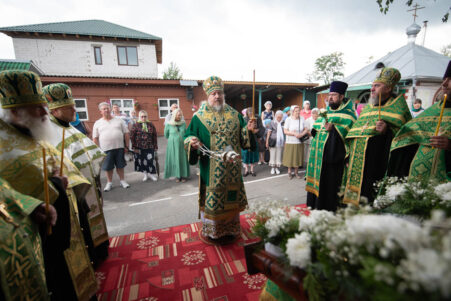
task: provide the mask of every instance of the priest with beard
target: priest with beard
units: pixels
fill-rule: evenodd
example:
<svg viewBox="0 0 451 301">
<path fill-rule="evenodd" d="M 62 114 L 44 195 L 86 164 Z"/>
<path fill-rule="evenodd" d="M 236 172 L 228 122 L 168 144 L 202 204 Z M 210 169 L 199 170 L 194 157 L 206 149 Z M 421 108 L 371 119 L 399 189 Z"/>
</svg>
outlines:
<svg viewBox="0 0 451 301">
<path fill-rule="evenodd" d="M 346 142 L 349 153 L 348 165 L 343 178 L 343 186 L 344 192 L 343 203 L 359 206 L 361 201 L 372 203 L 376 195 L 374 184 L 385 176 L 387 169 L 389 155 L 391 142 L 403 124 L 411 119 L 410 111 L 404 98 L 403 93 L 397 96 L 394 92 L 394 88 L 401 78 L 401 74 L 397 69 L 393 68 L 384 67 L 372 84 L 370 102 L 363 110 L 346 137 Z"/>
<path fill-rule="evenodd" d="M 224 88 L 223 80 L 216 76 L 211 76 L 204 81 L 203 88 L 207 96 L 207 100 L 194 115 L 186 131 L 184 142 L 190 164 L 194 165 L 199 161 L 200 170 L 199 205 L 199 216 L 202 221 L 201 237 L 204 241 L 216 244 L 223 244 L 232 242 L 240 235 L 240 214 L 247 206 L 247 199 L 241 172 L 241 160 L 227 160 L 224 155 L 227 150 L 232 151 L 236 154 L 240 154 L 242 149 L 256 149 L 256 142 L 255 133 L 257 132 L 255 119 L 250 119 L 249 124 L 245 122 L 242 115 L 225 103 Z M 202 147 L 214 153 L 210 156 L 198 149 Z"/>
<path fill-rule="evenodd" d="M 445 72 L 438 96 L 438 101 L 415 118 L 404 125 L 393 140 L 391 147 L 391 151 L 388 171 L 387 176 L 408 177 L 414 180 L 420 180 L 429 178 L 433 178 L 439 182 L 446 182 L 451 180 L 451 82 L 451 61 L 450 61 Z M 435 133 L 443 104 L 445 100 L 445 94 L 447 97 L 440 126 L 437 136 Z"/>
<path fill-rule="evenodd" d="M 96 266 L 107 257 L 108 253 L 109 239 L 105 220 L 103 212 L 103 201 L 101 192 L 100 177 L 100 167 L 106 155 L 93 141 L 69 124 L 76 119 L 76 113 L 75 104 L 70 87 L 62 83 L 54 83 L 44 87 L 43 91 L 50 110 L 50 117 L 53 134 L 51 138 L 52 145 L 60 151 L 63 146 L 63 130 L 64 132 L 64 153 L 65 157 L 71 160 L 87 179 L 91 182 L 91 186 L 83 199 L 77 198 L 78 214 L 80 223 L 91 260 Z"/>
<path fill-rule="evenodd" d="M 312 129 L 313 138 L 307 168 L 306 181 L 307 201 L 307 205 L 313 209 L 323 210 L 336 211 L 339 203 L 339 199 L 338 194 L 343 174 L 344 164 L 346 155 L 345 140 L 346 136 L 356 119 L 352 101 L 344 97 L 348 86 L 347 83 L 339 81 L 333 81 L 330 86 L 330 91 L 328 97 L 329 106 L 327 110 L 327 118 L 319 117 L 315 122 Z"/>
<path fill-rule="evenodd" d="M 42 84 L 40 78 L 35 73 L 27 71 L 2 71 L 0 75 L 0 102 L 1 106 L 0 119 L 0 177 L 9 182 L 12 188 L 21 193 L 43 201 L 47 200 L 43 184 L 47 183 L 49 202 L 55 207 L 58 217 L 55 225 L 49 232 L 46 226 L 41 229 L 41 236 L 47 286 L 51 300 L 85 300 L 95 297 L 97 286 L 96 279 L 86 249 L 76 214 L 76 194 L 82 195 L 89 187 L 89 183 L 70 160 L 64 159 L 62 166 L 62 176 L 60 176 L 60 153 L 48 141 L 52 134 L 46 101 L 42 91 Z M 44 180 L 43 148 L 45 150 L 48 179 Z"/>
</svg>

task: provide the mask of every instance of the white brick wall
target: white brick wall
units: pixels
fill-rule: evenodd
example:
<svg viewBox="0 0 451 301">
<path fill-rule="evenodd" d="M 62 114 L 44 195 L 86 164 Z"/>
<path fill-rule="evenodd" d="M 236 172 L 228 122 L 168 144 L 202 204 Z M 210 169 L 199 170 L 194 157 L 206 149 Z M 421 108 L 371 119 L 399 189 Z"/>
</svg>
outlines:
<svg viewBox="0 0 451 301">
<path fill-rule="evenodd" d="M 16 59 L 23 60 L 31 60 L 47 75 L 89 76 L 130 77 L 146 77 L 155 78 L 158 76 L 156 52 L 155 45 L 141 44 L 130 42 L 115 42 L 81 41 L 58 40 L 44 39 L 34 39 L 14 38 L 13 41 Z M 138 66 L 128 66 L 118 65 L 118 60 L 116 46 L 136 46 L 138 54 Z M 100 46 L 102 51 L 102 65 L 96 65 L 94 58 L 94 46 Z"/>
</svg>

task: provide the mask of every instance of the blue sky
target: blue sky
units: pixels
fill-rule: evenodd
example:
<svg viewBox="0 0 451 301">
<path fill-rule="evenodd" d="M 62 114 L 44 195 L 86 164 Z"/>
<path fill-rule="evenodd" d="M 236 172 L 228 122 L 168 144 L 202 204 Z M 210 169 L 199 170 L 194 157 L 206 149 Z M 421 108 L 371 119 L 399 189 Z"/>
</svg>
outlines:
<svg viewBox="0 0 451 301">
<path fill-rule="evenodd" d="M 404 45 L 408 41 L 404 29 L 414 22 L 411 13 L 406 12 L 405 0 L 396 0 L 386 15 L 380 13 L 375 0 L 283 0 L 179 0 L 159 0 L 137 1 L 99 0 L 95 1 L 81 0 L 48 1 L 12 0 L 0 0 L 1 21 L 0 27 L 40 23 L 94 19 L 101 19 L 155 35 L 163 38 L 163 64 L 159 65 L 159 74 L 173 61 L 177 64 L 186 79 L 203 79 L 214 74 L 228 80 L 252 80 L 252 69 L 256 70 L 256 81 L 275 81 L 306 82 L 306 74 L 313 72 L 315 58 L 336 51 L 344 52 L 345 72 L 348 75 L 364 66 L 371 56 L 376 59 Z M 425 46 L 438 52 L 444 45 L 451 44 L 451 20 L 444 24 L 440 20 L 451 4 L 446 0 L 418 0 L 418 4 L 427 7 L 418 11 L 417 23 L 421 26 L 424 20 L 429 20 Z M 0 32 L 0 58 L 14 58 L 12 39 Z M 419 35 L 416 43 L 422 44 L 424 29 Z"/>
</svg>

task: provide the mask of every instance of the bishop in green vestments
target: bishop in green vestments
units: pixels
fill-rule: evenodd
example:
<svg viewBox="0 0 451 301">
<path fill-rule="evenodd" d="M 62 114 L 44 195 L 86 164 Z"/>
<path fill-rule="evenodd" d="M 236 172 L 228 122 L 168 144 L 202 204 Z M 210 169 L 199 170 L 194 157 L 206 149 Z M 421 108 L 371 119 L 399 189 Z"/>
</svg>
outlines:
<svg viewBox="0 0 451 301">
<path fill-rule="evenodd" d="M 348 85 L 340 81 L 332 81 L 328 98 L 329 102 L 329 106 L 326 119 L 320 116 L 313 125 L 312 134 L 314 137 L 311 144 L 310 156 L 308 162 L 306 178 L 307 205 L 313 209 L 336 211 L 339 201 L 338 194 L 342 178 L 346 156 L 345 137 L 355 121 L 356 117 L 352 101 L 344 97 Z"/>
<path fill-rule="evenodd" d="M 391 151 L 388 172 L 388 176 L 407 177 L 414 179 L 434 178 L 440 182 L 451 181 L 451 98 L 451 60 L 444 75 L 439 98 L 440 100 L 403 126 L 393 140 L 391 147 Z M 447 98 L 438 134 L 436 137 L 435 132 L 441 111 L 445 94 Z"/>
<path fill-rule="evenodd" d="M 204 81 L 203 88 L 209 98 L 194 115 L 186 131 L 184 143 L 190 164 L 195 164 L 199 161 L 200 171 L 199 204 L 199 214 L 202 221 L 202 236 L 209 239 L 226 241 L 240 235 L 240 225 L 239 214 L 247 205 L 247 200 L 241 172 L 241 160 L 227 160 L 215 155 L 207 156 L 199 151 L 200 146 L 205 147 L 217 154 L 223 153 L 228 149 L 240 155 L 242 149 L 256 148 L 256 143 L 254 135 L 256 120 L 251 120 L 247 125 L 240 113 L 224 103 L 224 86 L 220 77 L 212 76 Z"/>
<path fill-rule="evenodd" d="M 363 110 L 346 137 L 346 143 L 349 150 L 349 156 L 348 167 L 343 177 L 344 193 L 343 203 L 352 204 L 358 206 L 362 197 L 366 198 L 369 203 L 373 202 L 376 195 L 374 184 L 385 176 L 387 168 L 391 142 L 403 124 L 411 119 L 410 111 L 402 94 L 397 96 L 393 93 L 393 89 L 400 79 L 401 75 L 397 69 L 384 67 L 372 84 L 370 102 Z M 379 101 L 381 105 L 379 108 Z"/>
</svg>

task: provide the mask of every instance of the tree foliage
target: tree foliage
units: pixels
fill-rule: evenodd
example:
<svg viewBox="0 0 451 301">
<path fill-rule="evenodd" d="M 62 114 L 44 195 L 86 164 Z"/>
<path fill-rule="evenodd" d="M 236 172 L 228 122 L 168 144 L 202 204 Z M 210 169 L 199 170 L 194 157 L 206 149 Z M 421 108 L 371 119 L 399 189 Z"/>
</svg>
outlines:
<svg viewBox="0 0 451 301">
<path fill-rule="evenodd" d="M 163 75 L 163 79 L 182 79 L 182 74 L 180 71 L 180 70 L 177 65 L 173 62 L 171 62 L 168 68 L 164 71 Z"/>
<path fill-rule="evenodd" d="M 328 84 L 335 80 L 343 78 L 344 75 L 342 71 L 345 64 L 343 60 L 343 52 L 334 52 L 330 54 L 322 56 L 316 59 L 315 64 L 315 69 L 313 73 L 313 77 L 317 80 L 322 80 L 326 84 Z"/>
<path fill-rule="evenodd" d="M 449 45 L 445 45 L 441 48 L 441 52 L 442 54 L 451 58 L 451 44 L 447 44 Z"/>
<path fill-rule="evenodd" d="M 385 14 L 388 12 L 390 5 L 395 1 L 393 0 L 376 0 L 377 3 L 379 7 L 381 13 Z M 449 15 L 451 8 L 448 8 L 447 12 L 443 15 L 442 20 L 443 23 L 445 23 L 448 21 Z M 413 0 L 407 0 L 405 4 L 410 7 L 413 4 Z"/>
</svg>

